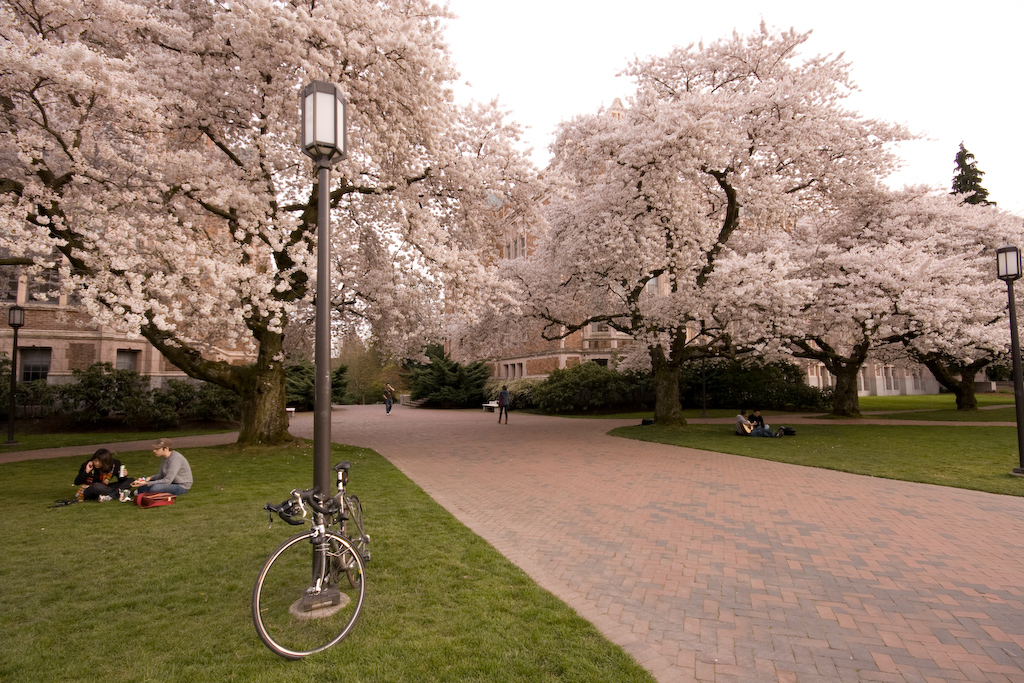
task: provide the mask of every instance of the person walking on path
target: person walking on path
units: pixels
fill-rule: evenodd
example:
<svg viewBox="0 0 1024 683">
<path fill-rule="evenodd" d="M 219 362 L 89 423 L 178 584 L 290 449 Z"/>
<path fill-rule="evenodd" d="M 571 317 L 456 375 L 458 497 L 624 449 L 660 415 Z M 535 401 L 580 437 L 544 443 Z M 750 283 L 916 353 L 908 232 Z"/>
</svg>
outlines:
<svg viewBox="0 0 1024 683">
<path fill-rule="evenodd" d="M 386 415 L 390 415 L 393 403 L 394 389 L 390 383 L 387 383 L 384 391 L 383 396 L 385 400 L 386 411 Z"/>
<path fill-rule="evenodd" d="M 504 414 L 505 420 L 505 424 L 507 424 L 510 399 L 509 393 L 507 389 L 507 385 L 503 385 L 498 397 L 498 405 L 499 409 L 498 414 L 498 423 L 501 423 L 502 419 L 502 414 Z"/>
<path fill-rule="evenodd" d="M 138 479 L 133 482 L 133 486 L 138 486 L 138 493 L 153 492 L 170 493 L 174 495 L 183 495 L 189 491 L 193 483 L 193 476 L 188 462 L 182 454 L 171 449 L 172 442 L 168 439 L 163 438 L 156 441 L 153 447 L 153 453 L 163 459 L 158 473 L 154 476 Z"/>
</svg>

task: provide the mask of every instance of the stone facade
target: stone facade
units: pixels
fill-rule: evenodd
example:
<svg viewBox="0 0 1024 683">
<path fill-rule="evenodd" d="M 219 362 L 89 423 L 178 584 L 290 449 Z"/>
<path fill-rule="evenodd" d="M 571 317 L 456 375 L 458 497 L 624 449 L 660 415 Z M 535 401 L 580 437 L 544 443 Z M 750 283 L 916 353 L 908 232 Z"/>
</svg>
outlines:
<svg viewBox="0 0 1024 683">
<path fill-rule="evenodd" d="M 106 362 L 119 369 L 130 369 L 149 379 L 151 388 L 163 386 L 168 379 L 186 379 L 187 375 L 171 363 L 141 336 L 124 334 L 98 325 L 63 295 L 42 300 L 34 299 L 26 277 L 11 275 L 0 282 L 0 301 L 5 302 L 0 323 L 0 353 L 11 358 L 13 331 L 7 324 L 9 306 L 16 304 L 25 308 L 24 325 L 18 331 L 18 380 L 22 381 L 43 377 L 52 385 L 72 382 L 74 370 L 82 370 L 97 362 Z M 239 356 L 228 360 L 245 363 L 245 358 Z"/>
</svg>

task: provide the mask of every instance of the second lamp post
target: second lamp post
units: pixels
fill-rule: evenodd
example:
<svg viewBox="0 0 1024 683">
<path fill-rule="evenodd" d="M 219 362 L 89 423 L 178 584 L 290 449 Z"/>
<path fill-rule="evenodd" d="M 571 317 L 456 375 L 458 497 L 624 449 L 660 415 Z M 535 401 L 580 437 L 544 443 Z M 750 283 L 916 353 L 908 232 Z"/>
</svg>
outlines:
<svg viewBox="0 0 1024 683">
<path fill-rule="evenodd" d="M 17 373 L 18 331 L 24 324 L 24 308 L 14 305 L 9 308 L 9 325 L 13 331 L 11 362 L 10 391 L 8 417 L 8 436 L 7 445 L 12 445 L 18 443 L 15 439 L 15 418 Z"/>
<path fill-rule="evenodd" d="M 1016 246 L 1005 246 L 997 250 L 997 277 L 1007 283 L 1010 330 L 1011 334 L 1011 354 L 1016 413 L 1019 465 L 1013 469 L 1012 474 L 1024 477 L 1024 381 L 1022 377 L 1020 350 L 1014 291 L 1014 281 L 1022 277 L 1021 254 Z"/>
</svg>

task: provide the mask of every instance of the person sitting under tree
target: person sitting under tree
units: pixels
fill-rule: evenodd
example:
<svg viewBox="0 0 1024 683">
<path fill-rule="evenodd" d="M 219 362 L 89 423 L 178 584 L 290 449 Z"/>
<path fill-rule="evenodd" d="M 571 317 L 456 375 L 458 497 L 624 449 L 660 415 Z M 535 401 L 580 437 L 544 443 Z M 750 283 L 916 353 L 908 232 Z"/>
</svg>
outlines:
<svg viewBox="0 0 1024 683">
<path fill-rule="evenodd" d="M 759 411 L 755 411 L 757 419 L 760 419 L 760 424 L 756 425 L 747 417 L 747 409 L 742 409 L 735 419 L 735 431 L 737 435 L 746 436 L 775 437 L 781 437 L 783 434 L 783 428 L 779 428 L 774 435 L 769 429 L 765 427 Z"/>
</svg>

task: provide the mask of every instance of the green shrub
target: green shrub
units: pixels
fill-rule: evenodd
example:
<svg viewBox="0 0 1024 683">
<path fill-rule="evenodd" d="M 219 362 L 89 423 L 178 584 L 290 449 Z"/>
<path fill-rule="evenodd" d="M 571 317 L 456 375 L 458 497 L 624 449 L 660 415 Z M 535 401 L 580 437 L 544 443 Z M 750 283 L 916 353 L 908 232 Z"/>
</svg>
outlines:
<svg viewBox="0 0 1024 683">
<path fill-rule="evenodd" d="M 125 425 L 149 427 L 160 430 L 177 428 L 180 423 L 179 407 L 189 403 L 180 403 L 182 397 L 180 392 L 164 389 L 154 389 L 149 392 L 146 401 L 137 403 L 125 414 Z M 194 390 L 190 393 L 195 394 Z"/>
<path fill-rule="evenodd" d="M 508 387 L 510 407 L 517 410 L 528 409 L 536 407 L 534 392 L 537 386 L 545 380 L 539 379 L 529 379 L 525 378 L 511 379 L 492 378 L 485 383 L 484 390 L 484 396 L 487 401 L 496 401 L 503 385 Z"/>
<path fill-rule="evenodd" d="M 239 420 L 241 416 L 241 399 L 235 392 L 215 384 L 205 382 L 201 382 L 197 385 L 195 401 L 180 409 L 182 416 L 191 419 L 228 421 Z"/>
<path fill-rule="evenodd" d="M 182 419 L 201 421 L 231 421 L 240 419 L 241 409 L 240 399 L 236 393 L 214 384 L 202 381 L 170 379 L 164 388 L 156 388 L 149 392 L 148 401 L 140 403 L 139 407 L 126 413 L 125 423 L 132 425 L 139 425 L 157 429 L 170 429 L 179 426 Z"/>
<path fill-rule="evenodd" d="M 490 373 L 488 366 L 482 362 L 475 362 L 464 365 L 452 360 L 439 344 L 426 347 L 427 363 L 411 362 L 406 363 L 404 374 L 407 382 L 411 388 L 411 397 L 413 401 L 424 399 L 430 404 L 445 408 L 458 407 L 479 407 L 484 397 L 483 387 Z"/>
<path fill-rule="evenodd" d="M 95 363 L 84 370 L 72 370 L 75 381 L 58 387 L 58 393 L 62 411 L 74 422 L 85 423 L 97 423 L 115 414 L 127 414 L 137 409 L 149 398 L 145 380 L 135 371 L 117 370 L 109 363 Z"/>
<path fill-rule="evenodd" d="M 314 409 L 315 403 L 315 381 L 316 373 L 314 363 L 307 360 L 303 360 L 295 364 L 286 366 L 286 405 L 301 411 L 310 411 Z M 331 374 L 331 402 L 337 404 L 344 404 L 347 385 L 347 368 L 343 365 L 335 368 Z"/>
<path fill-rule="evenodd" d="M 46 380 L 41 379 L 28 382 L 18 382 L 16 388 L 16 406 L 17 416 L 44 417 L 60 414 L 60 387 L 48 385 Z"/>
<path fill-rule="evenodd" d="M 10 400 L 10 395 L 9 386 L 10 388 L 11 359 L 4 353 L 0 353 L 0 415 L 7 419 Z"/>
<path fill-rule="evenodd" d="M 762 359 L 751 358 L 738 361 L 719 359 L 692 362 L 682 369 L 680 384 L 680 396 L 684 408 L 701 408 L 706 394 L 707 408 L 736 408 L 740 407 L 781 410 L 823 410 L 829 408 L 831 391 L 824 392 L 805 383 L 803 370 L 797 364 L 781 361 L 769 362 Z"/>
<path fill-rule="evenodd" d="M 653 386 L 649 375 L 636 373 L 619 373 L 593 361 L 554 371 L 541 383 L 534 388 L 533 397 L 538 407 L 546 412 L 557 413 L 623 410 L 640 410 L 654 403 Z"/>
</svg>

